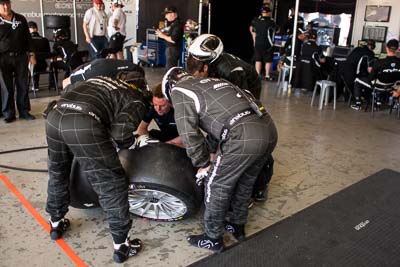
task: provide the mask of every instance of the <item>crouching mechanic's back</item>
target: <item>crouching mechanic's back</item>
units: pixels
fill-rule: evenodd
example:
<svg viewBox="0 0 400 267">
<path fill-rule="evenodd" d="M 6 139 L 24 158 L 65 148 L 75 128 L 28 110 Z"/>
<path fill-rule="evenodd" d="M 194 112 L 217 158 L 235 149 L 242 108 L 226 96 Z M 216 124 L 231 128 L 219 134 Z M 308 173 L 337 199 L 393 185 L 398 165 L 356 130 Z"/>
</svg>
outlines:
<svg viewBox="0 0 400 267">
<path fill-rule="evenodd" d="M 70 225 L 69 220 L 64 217 L 68 211 L 69 201 L 69 180 L 72 162 L 75 158 L 86 175 L 89 182 L 99 197 L 99 202 L 106 215 L 112 235 L 114 247 L 113 261 L 122 262 L 135 254 L 141 249 L 141 243 L 139 239 L 130 240 L 128 234 L 132 224 L 129 214 L 128 199 L 128 182 L 116 151 L 115 144 L 120 148 L 128 148 L 134 141 L 133 133 L 149 108 L 142 93 L 132 85 L 122 81 L 104 77 L 97 77 L 83 82 L 77 83 L 67 88 L 67 91 L 56 104 L 48 109 L 46 127 L 46 132 L 48 147 L 48 167 L 49 171 L 48 196 L 46 210 L 51 215 L 50 222 L 51 228 L 50 235 L 53 240 L 59 239 Z"/>
</svg>

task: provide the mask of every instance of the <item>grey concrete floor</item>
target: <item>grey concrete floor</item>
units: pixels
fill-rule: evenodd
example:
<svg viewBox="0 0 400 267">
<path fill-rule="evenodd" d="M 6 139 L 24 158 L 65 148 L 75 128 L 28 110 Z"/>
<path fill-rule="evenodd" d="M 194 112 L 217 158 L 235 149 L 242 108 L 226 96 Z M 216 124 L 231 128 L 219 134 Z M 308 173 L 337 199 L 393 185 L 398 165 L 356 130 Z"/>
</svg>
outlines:
<svg viewBox="0 0 400 267">
<path fill-rule="evenodd" d="M 389 168 L 399 171 L 400 121 L 393 115 L 388 115 L 386 110 L 379 112 L 372 119 L 369 113 L 355 111 L 347 107 L 344 102 L 338 102 L 336 111 L 330 105 L 319 111 L 316 106 L 310 107 L 311 96 L 303 94 L 278 95 L 275 83 L 263 82 L 263 101 L 274 119 L 279 130 L 279 141 L 274 153 L 275 161 L 275 172 L 269 190 L 269 198 L 266 203 L 256 205 L 250 212 L 246 232 L 251 235 L 319 201 L 384 168 Z M 75 265 L 64 248 L 51 240 L 46 232 L 5 183 L 6 177 L 26 199 L 45 221 L 48 217 L 45 210 L 46 193 L 48 174 L 38 172 L 24 172 L 0 168 L 0 266 L 71 266 Z M 191 218 L 177 222 L 156 222 L 135 217 L 131 235 L 142 239 L 144 243 L 144 250 L 135 257 L 127 261 L 123 266 L 185 266 L 209 255 L 210 252 L 187 246 L 186 238 L 187 234 L 201 232 L 201 213 Z M 72 222 L 71 230 L 65 234 L 64 240 L 67 246 L 88 266 L 104 266 L 115 265 L 112 260 L 112 241 L 104 215 L 100 209 L 82 210 L 71 208 L 67 216 Z M 38 118 L 33 121 L 18 120 L 10 125 L 0 121 L 0 151 L 46 145 L 44 127 L 44 121 L 40 115 L 47 103 L 56 97 L 31 99 L 32 113 Z M 0 155 L 0 164 L 33 169 L 46 169 L 47 149 L 42 149 L 17 153 Z M 161 80 L 162 69 L 146 69 L 148 82 L 152 86 Z M 234 242 L 230 235 L 225 235 L 225 241 L 228 245 Z"/>
</svg>

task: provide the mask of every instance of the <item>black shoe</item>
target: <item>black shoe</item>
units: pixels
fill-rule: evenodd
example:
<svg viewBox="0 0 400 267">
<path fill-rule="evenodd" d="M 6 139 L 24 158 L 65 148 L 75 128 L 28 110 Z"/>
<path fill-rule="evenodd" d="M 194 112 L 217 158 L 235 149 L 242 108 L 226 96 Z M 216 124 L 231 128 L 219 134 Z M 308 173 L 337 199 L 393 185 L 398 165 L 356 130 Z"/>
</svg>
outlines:
<svg viewBox="0 0 400 267">
<path fill-rule="evenodd" d="M 58 225 L 55 227 L 52 226 L 52 222 L 53 221 L 49 220 L 49 223 L 51 227 L 50 232 L 50 236 L 52 240 L 56 240 L 61 238 L 63 234 L 70 226 L 70 222 L 68 219 L 64 218 L 60 220 Z"/>
<path fill-rule="evenodd" d="M 222 237 L 217 239 L 213 239 L 209 237 L 205 234 L 200 234 L 202 235 L 191 235 L 187 237 L 187 241 L 188 241 L 190 245 L 200 248 L 208 249 L 212 251 L 217 253 L 222 252 L 224 248 L 223 239 Z"/>
<path fill-rule="evenodd" d="M 356 104 L 351 105 L 351 108 L 355 110 L 361 110 L 362 109 L 361 102 L 357 101 L 357 102 L 354 103 Z"/>
<path fill-rule="evenodd" d="M 272 77 L 268 76 L 266 76 L 265 79 L 267 81 L 274 81 L 274 79 Z"/>
<path fill-rule="evenodd" d="M 268 193 L 266 188 L 265 190 L 261 190 L 254 192 L 253 191 L 252 198 L 253 198 L 255 202 L 264 202 L 268 199 L 267 198 Z"/>
<path fill-rule="evenodd" d="M 28 112 L 20 114 L 19 118 L 21 119 L 28 120 L 35 120 L 35 117 L 29 113 Z"/>
<path fill-rule="evenodd" d="M 10 123 L 16 120 L 16 117 L 6 117 L 4 120 L 5 123 Z"/>
<path fill-rule="evenodd" d="M 240 225 L 231 223 L 229 222 L 225 222 L 225 230 L 233 235 L 237 241 L 241 241 L 245 240 L 245 236 L 244 225 Z"/>
<path fill-rule="evenodd" d="M 118 250 L 114 250 L 113 259 L 114 261 L 118 263 L 122 263 L 128 259 L 130 257 L 134 256 L 141 250 L 142 246 L 142 240 L 138 239 L 129 240 L 129 238 L 125 241 L 129 244 L 122 244 Z"/>
</svg>

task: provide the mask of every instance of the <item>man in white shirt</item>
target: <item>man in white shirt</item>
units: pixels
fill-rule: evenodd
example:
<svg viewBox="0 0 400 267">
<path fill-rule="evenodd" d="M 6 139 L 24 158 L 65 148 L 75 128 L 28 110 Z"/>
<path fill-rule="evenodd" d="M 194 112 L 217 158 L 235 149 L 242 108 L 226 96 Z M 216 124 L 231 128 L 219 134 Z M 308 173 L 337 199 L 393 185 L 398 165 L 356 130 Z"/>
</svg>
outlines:
<svg viewBox="0 0 400 267">
<path fill-rule="evenodd" d="M 83 30 L 85 35 L 86 41 L 89 45 L 89 52 L 92 60 L 93 59 L 101 57 L 101 53 L 100 53 L 102 49 L 108 48 L 107 29 L 107 23 L 108 21 L 107 16 L 104 10 L 104 4 L 102 0 L 93 0 L 93 7 L 87 10 L 85 13 L 83 21 Z"/>
<path fill-rule="evenodd" d="M 111 8 L 112 10 L 112 14 L 109 19 L 108 26 L 108 31 L 110 38 L 109 40 L 110 58 L 115 58 L 123 60 L 123 46 L 126 35 L 126 15 L 122 9 L 124 6 L 121 0 L 113 0 Z"/>
</svg>

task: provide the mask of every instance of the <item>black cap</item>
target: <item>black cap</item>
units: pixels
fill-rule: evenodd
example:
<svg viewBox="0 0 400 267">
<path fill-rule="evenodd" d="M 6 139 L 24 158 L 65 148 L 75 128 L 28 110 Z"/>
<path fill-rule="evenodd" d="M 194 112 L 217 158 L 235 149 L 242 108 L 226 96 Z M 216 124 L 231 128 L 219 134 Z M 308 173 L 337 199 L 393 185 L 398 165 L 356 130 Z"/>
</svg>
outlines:
<svg viewBox="0 0 400 267">
<path fill-rule="evenodd" d="M 308 34 L 308 38 L 311 39 L 317 39 L 317 31 L 315 30 L 309 30 Z"/>
<path fill-rule="evenodd" d="M 168 6 L 164 9 L 163 14 L 173 13 L 177 13 L 177 11 L 176 7 L 172 6 Z"/>
<path fill-rule="evenodd" d="M 260 10 L 263 14 L 263 12 L 267 13 L 271 12 L 271 9 L 267 6 L 262 6 Z"/>
<path fill-rule="evenodd" d="M 38 29 L 36 28 L 38 28 L 37 23 L 33 21 L 29 21 L 28 24 L 28 28 Z M 1 0 L 0 1 L 1 3 Z"/>
<path fill-rule="evenodd" d="M 11 0 L 0 0 L 0 4 L 7 3 L 11 2 L 9 1 Z"/>
<path fill-rule="evenodd" d="M 387 42 L 386 47 L 390 49 L 391 50 L 397 50 L 399 47 L 399 41 L 395 39 L 392 39 Z"/>
<path fill-rule="evenodd" d="M 366 46 L 371 46 L 372 49 L 375 49 L 376 45 L 375 40 L 368 39 L 370 40 L 367 40 L 366 44 L 368 45 Z"/>
</svg>

